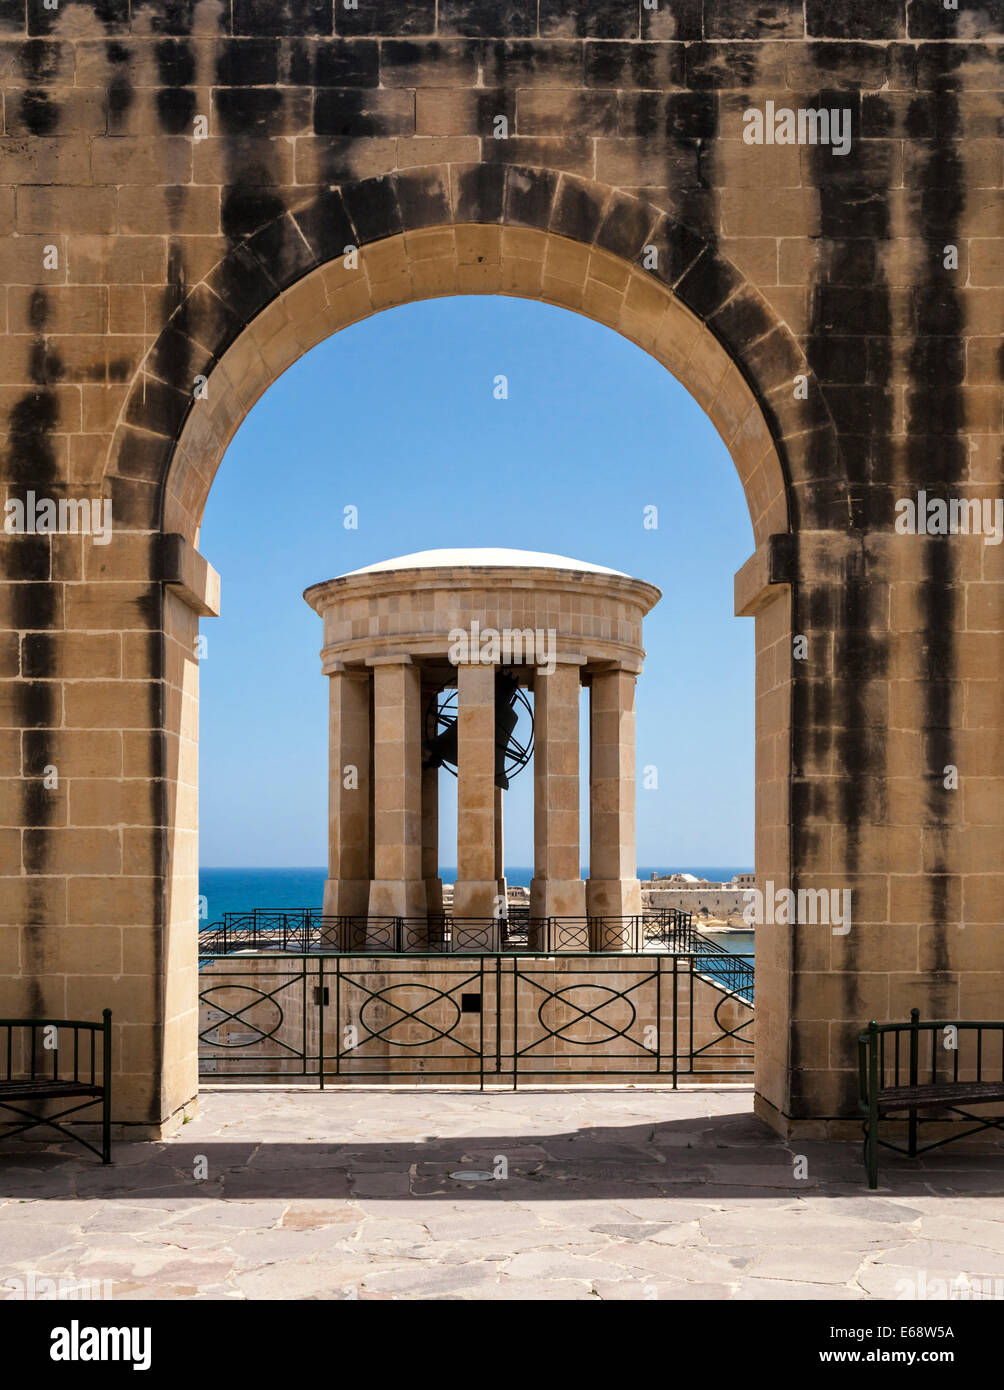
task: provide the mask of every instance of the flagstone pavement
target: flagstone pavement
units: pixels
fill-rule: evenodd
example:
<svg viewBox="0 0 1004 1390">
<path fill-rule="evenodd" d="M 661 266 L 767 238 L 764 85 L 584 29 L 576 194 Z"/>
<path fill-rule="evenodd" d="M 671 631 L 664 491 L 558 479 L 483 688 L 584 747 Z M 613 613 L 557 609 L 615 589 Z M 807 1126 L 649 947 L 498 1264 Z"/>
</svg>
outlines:
<svg viewBox="0 0 1004 1390">
<path fill-rule="evenodd" d="M 1004 1151 L 947 1149 L 920 1161 L 885 1157 L 877 1193 L 864 1186 L 859 1144 L 783 1143 L 753 1116 L 749 1089 L 554 1089 L 480 1094 L 438 1090 L 216 1089 L 202 1092 L 200 1114 L 165 1143 L 115 1145 L 109 1168 L 71 1144 L 10 1141 L 0 1146 L 0 1298 L 13 1298 L 39 1280 L 106 1281 L 111 1297 L 229 1299 L 842 1299 L 1004 1296 Z M 499 1174 L 481 1182 L 450 1176 L 472 1170 Z"/>
</svg>

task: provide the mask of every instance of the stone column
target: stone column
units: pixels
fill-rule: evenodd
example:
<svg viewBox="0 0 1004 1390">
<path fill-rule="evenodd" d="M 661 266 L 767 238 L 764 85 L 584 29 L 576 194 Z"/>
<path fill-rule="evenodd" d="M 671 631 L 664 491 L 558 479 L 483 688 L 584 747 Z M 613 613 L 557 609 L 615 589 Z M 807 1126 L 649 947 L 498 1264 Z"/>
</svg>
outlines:
<svg viewBox="0 0 1004 1390">
<path fill-rule="evenodd" d="M 422 875 L 426 890 L 427 911 L 431 914 L 442 914 L 443 892 L 439 869 L 439 767 L 423 768 L 422 775 Z"/>
<path fill-rule="evenodd" d="M 503 799 L 503 789 L 495 786 L 494 809 L 494 846 L 496 893 L 504 904 L 507 900 L 507 884 L 504 867 Z M 507 915 L 507 911 L 502 915 Z"/>
<path fill-rule="evenodd" d="M 369 658 L 367 664 L 373 666 L 374 826 L 373 877 L 370 888 L 369 911 L 371 917 L 399 916 L 425 917 L 426 897 L 422 871 L 421 671 L 408 656 Z"/>
<path fill-rule="evenodd" d="M 580 683 L 579 663 L 559 663 L 551 673 L 537 672 L 534 682 L 534 872 L 530 893 L 530 918 L 559 916 L 584 918 L 586 913 L 585 886 L 581 878 L 580 847 L 579 719 Z M 589 949 L 584 922 L 557 927 L 549 941 L 536 932 L 530 944 L 536 949 L 580 950 Z"/>
<path fill-rule="evenodd" d="M 370 875 L 371 722 L 370 717 L 371 678 L 368 671 L 348 670 L 342 665 L 329 675 L 329 853 L 328 878 L 324 889 L 323 912 L 327 915 L 365 915 L 368 906 Z"/>
<path fill-rule="evenodd" d="M 641 892 L 637 874 L 635 835 L 635 674 L 621 668 L 594 672 L 592 676 L 590 702 L 590 873 L 585 896 L 590 917 L 617 917 L 641 913 Z M 599 923 L 593 939 L 593 949 L 628 949 L 631 943 L 627 931 L 620 932 L 615 923 Z"/>
<path fill-rule="evenodd" d="M 443 910 L 443 890 L 439 870 L 439 768 L 434 767 L 422 769 L 422 876 L 425 884 L 427 910 L 429 914 L 441 914 Z M 423 683 L 421 690 L 421 719 L 423 736 L 425 731 L 426 713 L 432 700 L 438 696 L 440 687 L 436 684 Z"/>
<path fill-rule="evenodd" d="M 491 665 L 458 666 L 458 827 L 457 878 L 454 891 L 454 917 L 493 917 L 498 888 L 495 870 L 495 698 L 495 671 Z"/>
</svg>

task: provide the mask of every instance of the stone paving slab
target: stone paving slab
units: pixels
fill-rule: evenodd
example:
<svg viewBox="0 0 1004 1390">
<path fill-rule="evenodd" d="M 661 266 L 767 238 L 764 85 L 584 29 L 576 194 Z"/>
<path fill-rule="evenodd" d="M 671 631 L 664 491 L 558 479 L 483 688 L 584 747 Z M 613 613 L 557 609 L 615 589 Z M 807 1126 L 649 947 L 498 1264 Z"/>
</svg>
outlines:
<svg viewBox="0 0 1004 1390">
<path fill-rule="evenodd" d="M 752 1115 L 752 1094 L 732 1086 L 722 1090 L 549 1090 L 490 1094 L 378 1089 L 331 1092 L 220 1088 L 202 1093 L 201 1113 L 168 1142 L 115 1146 L 113 1166 L 104 1168 L 72 1145 L 13 1141 L 0 1147 L 0 1299 L 15 1298 L 30 1279 L 108 1281 L 112 1297 L 156 1299 L 784 1300 L 943 1297 L 947 1287 L 983 1299 L 1004 1298 L 1004 1151 L 990 1147 L 884 1161 L 879 1192 L 865 1188 L 857 1144 L 784 1144 Z M 469 1170 L 507 1173 L 484 1181 L 456 1180 L 450 1174 Z M 796 1154 L 808 1164 L 807 1176 L 795 1178 Z"/>
</svg>

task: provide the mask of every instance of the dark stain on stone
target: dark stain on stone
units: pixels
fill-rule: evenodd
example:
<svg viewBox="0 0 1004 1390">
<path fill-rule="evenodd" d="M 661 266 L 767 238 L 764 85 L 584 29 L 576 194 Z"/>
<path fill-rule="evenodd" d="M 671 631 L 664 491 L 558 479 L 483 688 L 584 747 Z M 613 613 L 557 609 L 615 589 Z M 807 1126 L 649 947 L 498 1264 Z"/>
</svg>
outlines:
<svg viewBox="0 0 1004 1390">
<path fill-rule="evenodd" d="M 166 88 L 158 91 L 156 97 L 157 120 L 165 134 L 179 135 L 188 133 L 192 128 L 195 109 L 195 92 L 184 88 Z"/>
<path fill-rule="evenodd" d="M 42 136 L 51 135 L 58 125 L 59 109 L 46 90 L 44 85 L 56 77 L 58 70 L 58 54 L 52 51 L 54 46 L 37 40 L 31 40 L 22 46 L 18 52 L 18 66 L 21 73 L 31 84 L 20 95 L 18 102 L 18 114 L 21 125 L 32 135 Z M 12 103 L 15 95 L 11 91 L 9 99 Z"/>
<path fill-rule="evenodd" d="M 171 38 L 158 41 L 153 49 L 159 80 L 163 87 L 174 88 L 190 87 L 194 82 L 196 70 L 194 53 L 188 39 Z"/>
<path fill-rule="evenodd" d="M 329 39 L 314 41 L 299 39 L 291 40 L 288 55 L 289 81 L 296 84 L 321 88 L 373 88 L 380 84 L 380 55 L 378 43 L 372 40 Z M 388 57 L 388 45 L 384 44 L 384 62 L 393 64 L 393 57 Z M 259 84 L 273 79 L 261 78 Z M 395 50 L 403 45 L 394 45 Z"/>
<path fill-rule="evenodd" d="M 227 169 L 227 182 L 222 192 L 221 207 L 222 230 L 231 248 L 240 240 L 250 235 L 281 215 L 286 209 L 278 190 L 271 148 L 265 139 L 249 141 L 243 120 L 239 89 L 232 89 L 227 100 L 217 106 L 217 116 L 224 144 Z M 270 91 L 265 99 L 281 105 L 281 94 Z"/>
<path fill-rule="evenodd" d="M 157 42 L 154 51 L 161 86 L 156 93 L 156 105 L 159 125 L 166 134 L 183 134 L 191 131 L 195 105 L 195 93 L 191 86 L 195 76 L 195 60 L 191 45 L 187 39 L 169 38 Z"/>
<path fill-rule="evenodd" d="M 608 200 L 601 223 L 595 239 L 598 246 L 627 261 L 634 262 L 640 255 L 653 226 L 653 210 L 640 200 L 615 192 Z"/>
<path fill-rule="evenodd" d="M 896 38 L 904 33 L 906 0 L 884 0 L 880 5 L 871 0 L 839 0 L 838 4 L 830 0 L 806 0 L 805 13 L 807 33 L 818 38 L 875 40 Z"/>
<path fill-rule="evenodd" d="M 348 246 L 354 245 L 356 234 L 345 208 L 341 193 L 338 189 L 323 190 L 304 208 L 293 215 L 301 236 L 306 240 L 317 263 L 322 264 L 344 255 Z"/>
<path fill-rule="evenodd" d="M 248 238 L 245 244 L 248 250 L 259 262 L 264 270 L 279 286 L 284 287 L 292 283 L 314 266 L 315 260 L 310 248 L 300 235 L 296 223 L 290 214 L 284 214 L 269 222 Z"/>
<path fill-rule="evenodd" d="M 588 245 L 594 242 L 603 216 L 603 202 L 596 196 L 591 184 L 567 175 L 561 181 L 551 216 L 551 231 Z"/>
<path fill-rule="evenodd" d="M 47 787 L 42 779 L 27 779 L 22 800 L 23 823 L 25 827 L 41 828 L 53 823 L 59 803 L 52 789 Z"/>
<path fill-rule="evenodd" d="M 58 636 L 52 633 L 40 632 L 29 632 L 23 636 L 21 647 L 22 674 L 29 678 L 41 678 L 52 677 L 58 674 Z"/>
<path fill-rule="evenodd" d="M 809 178 L 819 195 L 820 227 L 812 278 L 806 354 L 815 389 L 804 418 L 814 428 L 800 459 L 808 483 L 801 493 L 799 527 L 841 529 L 859 536 L 859 548 L 838 558 L 831 581 L 796 582 L 792 592 L 792 632 L 809 636 L 809 662 L 792 660 L 790 886 L 796 892 L 811 870 L 816 835 L 806 816 L 805 787 L 815 786 L 811 815 L 841 822 L 845 838 L 845 864 L 852 877 L 860 864 L 863 828 L 885 813 L 863 793 L 867 781 L 884 775 L 884 749 L 866 734 L 871 682 L 883 680 L 889 663 L 882 613 L 872 612 L 873 592 L 862 528 L 880 523 L 869 487 L 874 461 L 882 455 L 882 478 L 889 478 L 892 463 L 889 444 L 892 420 L 891 353 L 876 355 L 876 376 L 865 399 L 845 389 L 843 364 L 850 355 L 868 361 L 867 334 L 888 342 L 893 329 L 889 290 L 878 268 L 871 283 L 861 285 L 862 268 L 873 269 L 860 239 L 889 237 L 889 179 L 860 148 L 860 100 L 856 92 L 824 88 L 805 100 L 808 107 L 837 107 L 851 110 L 852 151 L 839 159 L 825 146 L 808 146 Z M 842 1017 L 854 1017 L 858 942 L 853 931 L 842 939 L 843 969 L 839 972 Z M 820 1066 L 819 1059 L 805 1054 L 799 1028 L 792 1035 L 792 1112 L 797 1115 L 804 1104 L 800 1070 Z M 800 927 L 792 932 L 792 1019 L 798 1020 L 801 1008 Z M 822 639 L 832 633 L 832 668 L 813 671 L 813 631 Z M 854 78 L 838 54 L 825 53 L 825 81 Z M 835 756 L 832 794 L 821 783 L 800 781 L 827 764 Z M 835 469 L 828 418 L 837 432 L 844 465 Z M 851 344 L 834 347 L 833 333 L 846 333 L 849 324 L 858 329 Z M 829 621 L 817 630 L 812 627 L 813 614 L 826 615 Z M 828 597 L 817 597 L 821 584 Z"/>
<path fill-rule="evenodd" d="M 228 185 L 224 192 L 221 209 L 222 229 L 228 240 L 235 242 L 249 235 L 281 215 L 284 210 L 284 203 L 275 191 L 266 185 L 251 182 Z"/>
<path fill-rule="evenodd" d="M 681 44 L 587 42 L 584 46 L 584 71 L 586 86 L 639 92 L 648 90 L 659 94 L 685 83 L 685 47 Z"/>
<path fill-rule="evenodd" d="M 333 0 L 232 0 L 233 34 L 238 35 L 260 36 L 279 35 L 292 36 L 304 34 L 331 35 L 333 27 Z M 365 11 L 373 10 L 373 0 L 365 0 L 361 7 Z M 409 8 L 403 0 L 398 10 Z"/>
<path fill-rule="evenodd" d="M 228 132 L 240 132 L 245 138 L 253 135 L 264 136 L 280 133 L 283 104 L 283 93 L 275 87 L 218 88 L 215 94 L 215 110 L 221 127 Z"/>
<path fill-rule="evenodd" d="M 446 187 L 438 174 L 413 171 L 397 173 L 394 177 L 394 190 L 403 230 L 409 231 L 432 226 L 440 226 L 449 221 L 449 206 Z"/>
<path fill-rule="evenodd" d="M 458 168 L 455 183 L 454 214 L 458 222 L 498 223 L 502 220 L 506 185 L 506 169 L 500 165 L 479 164 Z"/>
<path fill-rule="evenodd" d="M 44 332 L 48 316 L 48 296 L 44 290 L 35 288 L 29 300 L 28 317 L 34 335 L 29 354 L 28 372 L 35 388 L 26 392 L 11 407 L 8 424 L 8 446 L 6 456 L 6 475 L 9 481 L 48 485 L 56 480 L 58 469 L 52 435 L 59 418 L 58 398 L 50 388 L 64 375 L 59 357 L 49 350 Z"/>
<path fill-rule="evenodd" d="M 21 74 L 32 84 L 44 85 L 58 78 L 62 53 L 60 45 L 49 43 L 39 39 L 31 39 L 21 45 L 18 51 L 18 64 Z"/>
<path fill-rule="evenodd" d="M 843 501 L 845 527 L 852 533 L 891 522 L 891 509 L 884 495 L 877 500 L 870 487 L 877 471 L 884 480 L 893 472 L 890 440 L 892 424 L 891 352 L 873 354 L 874 375 L 868 386 L 847 385 L 844 363 L 850 358 L 868 362 L 868 341 L 874 338 L 888 345 L 893 330 L 889 290 L 878 267 L 872 284 L 858 286 L 862 206 L 867 206 L 870 229 L 882 239 L 889 236 L 888 192 L 873 174 L 831 167 L 838 162 L 827 147 L 810 147 L 809 171 L 819 194 L 821 250 L 814 272 L 807 356 L 841 440 L 848 489 Z M 864 545 L 843 560 L 833 587 L 833 679 L 851 677 L 842 686 L 846 704 L 829 712 L 836 725 L 837 785 L 833 810 L 844 826 L 848 869 L 857 870 L 865 809 L 859 788 L 865 776 L 881 776 L 885 767 L 873 764 L 874 746 L 863 734 L 869 681 L 882 679 L 888 666 L 887 640 L 881 630 L 882 614 L 871 611 L 873 593 Z M 810 451 L 805 462 L 812 486 L 807 498 L 809 526 L 833 523 L 830 492 L 834 484 L 829 455 Z M 818 689 L 814 681 L 804 701 L 811 722 L 793 728 L 794 741 L 807 743 L 796 760 L 810 763 L 825 753 L 822 743 L 829 740 L 811 706 Z M 846 94 L 821 92 L 806 103 L 813 106 L 847 105 Z M 806 861 L 797 823 L 792 826 L 796 863 Z M 851 966 L 855 947 L 852 932 L 843 943 Z M 847 332 L 849 324 L 858 330 L 843 340 L 833 335 Z M 852 123 L 852 159 L 858 129 Z M 841 283 L 851 270 L 855 284 Z M 809 610 L 794 629 L 801 631 Z M 796 662 L 796 684 L 802 678 Z M 853 981 L 842 975 L 849 990 Z"/>
<path fill-rule="evenodd" d="M 350 185 L 342 190 L 343 200 L 348 214 L 356 230 L 359 245 L 396 235 L 403 230 L 394 181 L 389 177 L 381 176 Z"/>
<path fill-rule="evenodd" d="M 145 429 L 134 429 L 127 424 L 123 431 L 117 462 L 117 478 L 155 484 L 161 481 L 169 465 L 174 441 Z M 138 395 L 136 403 L 130 403 L 127 413 L 127 420 L 133 419 L 144 420 L 142 395 Z"/>
<path fill-rule="evenodd" d="M 313 118 L 313 131 L 315 135 L 348 138 L 364 138 L 385 137 L 405 133 L 398 129 L 394 121 L 389 120 L 378 111 L 366 109 L 372 100 L 364 89 L 318 89 L 315 95 Z"/>
<path fill-rule="evenodd" d="M 537 19 L 537 0 L 438 0 L 438 31 L 442 34 L 485 38 L 524 37 L 535 34 Z M 423 22 L 422 10 L 428 7 L 429 0 L 423 0 L 413 8 L 417 11 L 414 22 L 416 27 Z M 341 28 L 344 24 L 339 10 L 336 24 Z M 377 0 L 386 8 L 393 0 Z M 378 32 L 391 32 L 387 29 Z"/>
<path fill-rule="evenodd" d="M 106 45 L 106 57 L 113 70 L 105 96 L 104 103 L 108 133 L 113 134 L 122 129 L 126 117 L 134 99 L 134 90 L 128 70 L 130 55 L 128 48 L 122 44 L 115 41 L 109 41 Z"/>
<path fill-rule="evenodd" d="M 59 109 L 55 102 L 51 100 L 46 92 L 38 89 L 27 89 L 20 95 L 20 121 L 31 134 L 39 136 L 51 135 L 57 126 L 59 118 Z"/>
<path fill-rule="evenodd" d="M 151 28 L 153 32 L 171 35 L 187 35 L 191 33 L 194 20 L 194 9 L 199 0 L 155 0 L 150 4 L 151 14 Z M 138 8 L 134 0 L 133 7 L 134 12 Z"/>
<path fill-rule="evenodd" d="M 18 689 L 20 700 L 20 713 L 22 717 L 22 728 L 35 728 L 52 727 L 54 722 L 55 702 L 55 687 L 52 682 L 44 680 L 25 680 L 18 682 Z"/>
<path fill-rule="evenodd" d="M 666 103 L 666 122 L 665 133 L 681 139 L 710 142 L 715 138 L 718 120 L 717 103 L 712 92 L 687 92 L 670 95 Z"/>
<path fill-rule="evenodd" d="M 558 185 L 558 176 L 547 170 L 509 167 L 506 177 L 503 206 L 503 221 L 508 224 L 545 228 L 549 223 Z"/>
<path fill-rule="evenodd" d="M 335 0 L 334 15 L 334 29 L 339 36 L 372 35 L 403 37 L 434 34 L 436 27 L 436 0 L 367 0 L 354 9 L 346 9 L 343 3 Z M 513 3 L 531 4 L 534 0 L 494 0 L 489 9 L 509 8 Z M 332 26 L 329 19 L 322 32 L 329 34 Z M 305 32 L 299 23 L 295 32 Z M 479 8 L 483 8 L 483 0 L 476 0 Z"/>
<path fill-rule="evenodd" d="M 53 628 L 59 626 L 62 614 L 62 585 L 50 582 L 33 583 L 21 583 L 13 585 L 11 591 L 12 615 L 14 628 L 22 630 Z"/>
<path fill-rule="evenodd" d="M 280 42 L 277 38 L 267 39 L 223 40 L 218 46 L 216 60 L 216 81 L 220 87 L 265 86 L 278 82 Z M 297 72 L 294 59 L 294 70 L 290 74 L 290 80 L 295 83 L 310 81 L 304 71 Z M 314 47 L 301 40 L 294 40 L 294 53 L 303 50 L 310 52 Z"/>
<path fill-rule="evenodd" d="M 247 249 L 243 243 L 238 243 L 206 280 L 209 289 L 220 299 L 242 328 L 276 295 L 278 288 L 259 262 Z"/>
<path fill-rule="evenodd" d="M 2 548 L 3 572 L 9 579 L 20 581 L 45 581 L 50 578 L 51 566 L 50 537 L 46 534 L 5 534 Z"/>
<path fill-rule="evenodd" d="M 927 196 L 923 220 L 935 235 L 918 290 L 918 310 L 908 363 L 911 387 L 907 397 L 907 431 L 912 440 L 924 440 L 925 484 L 932 494 L 951 498 L 966 475 L 966 445 L 961 433 L 965 420 L 962 396 L 964 313 L 958 287 L 961 272 L 944 269 L 943 248 L 949 244 L 959 245 L 965 196 L 965 173 L 958 142 L 962 135 L 958 99 L 952 77 L 960 59 L 948 45 L 940 47 L 940 71 L 933 75 L 933 93 L 915 100 L 936 112 L 933 124 L 940 135 L 927 147 L 920 184 Z M 957 548 L 965 539 L 941 537 L 927 539 L 924 552 L 925 570 L 917 601 L 924 616 L 923 642 L 927 661 L 923 684 L 927 786 L 928 835 L 935 840 L 936 850 L 929 862 L 929 904 L 932 934 L 926 961 L 935 978 L 931 1009 L 946 1015 L 950 1010 L 948 931 L 956 924 L 950 920 L 948 830 L 958 819 L 957 793 L 944 788 L 944 768 L 955 764 L 953 690 L 956 667 Z"/>
<path fill-rule="evenodd" d="M 613 40 L 630 40 L 639 38 L 640 8 L 636 5 L 625 5 L 622 0 L 590 0 L 590 4 L 584 5 L 577 0 L 540 0 L 539 9 L 540 33 L 542 37 L 558 36 L 563 37 L 574 36 Z"/>
<path fill-rule="evenodd" d="M 45 768 L 54 762 L 50 732 L 39 730 L 23 730 L 22 735 L 22 750 L 23 772 L 26 777 L 41 778 L 45 773 Z"/>
<path fill-rule="evenodd" d="M 44 327 L 48 316 L 47 296 L 44 291 L 38 289 L 33 292 L 29 302 L 29 324 L 36 333 L 40 333 Z"/>
<path fill-rule="evenodd" d="M 44 435 L 54 429 L 59 417 L 58 405 L 54 392 L 40 390 L 22 396 L 12 408 L 9 419 L 8 430 L 9 435 L 19 437 L 26 436 L 30 438 Z"/>
</svg>

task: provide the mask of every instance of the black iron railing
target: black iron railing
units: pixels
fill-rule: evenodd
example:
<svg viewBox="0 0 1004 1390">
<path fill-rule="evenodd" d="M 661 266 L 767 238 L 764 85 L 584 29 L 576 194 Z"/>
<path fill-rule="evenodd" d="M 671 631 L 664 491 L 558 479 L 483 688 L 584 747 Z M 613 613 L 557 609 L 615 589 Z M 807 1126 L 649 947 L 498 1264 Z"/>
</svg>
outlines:
<svg viewBox="0 0 1004 1390">
<path fill-rule="evenodd" d="M 641 949 L 650 942 L 674 939 L 683 931 L 693 931 L 691 914 L 667 909 L 631 916 L 530 918 L 528 911 L 511 912 L 507 918 L 458 918 L 446 913 L 416 917 L 325 915 L 309 909 L 286 910 L 256 909 L 248 912 L 227 912 L 220 920 L 199 930 L 200 950 L 218 953 L 250 949 L 361 951 L 435 951 L 524 949 L 533 940 L 537 949 Z"/>
<path fill-rule="evenodd" d="M 732 953 L 700 932 L 693 926 L 691 913 L 679 913 L 686 922 L 681 922 L 670 932 L 668 949 L 683 953 L 692 953 L 699 960 L 698 969 L 715 980 L 729 990 L 753 1003 L 755 991 L 755 967 L 752 959 Z"/>
<path fill-rule="evenodd" d="M 754 962 L 729 952 L 693 927 L 692 914 L 675 909 L 662 909 L 629 916 L 538 917 L 511 915 L 507 918 L 455 918 L 444 913 L 419 917 L 333 916 L 307 910 L 256 910 L 229 914 L 199 932 L 199 956 L 268 951 L 316 952 L 351 955 L 402 954 L 624 952 L 635 953 L 656 950 L 693 955 L 700 960 L 700 970 L 729 991 L 754 1002 Z"/>
<path fill-rule="evenodd" d="M 416 917 L 333 916 L 302 910 L 257 909 L 241 913 L 229 912 L 199 933 L 200 956 L 252 951 L 288 951 L 362 955 L 412 953 L 443 954 L 468 953 L 644 952 L 654 950 L 691 954 L 701 960 L 701 970 L 726 989 L 752 1002 L 754 995 L 754 969 L 752 961 L 729 952 L 694 928 L 692 914 L 676 909 L 658 909 L 631 916 L 533 917 L 518 911 L 506 918 L 455 918 L 445 913 Z"/>
<path fill-rule="evenodd" d="M 645 953 L 390 955 L 376 961 L 335 954 L 284 954 L 279 952 L 207 957 L 200 985 L 200 1073 L 213 1078 L 315 1078 L 321 1088 L 330 1080 L 446 1080 L 458 1084 L 518 1086 L 559 1079 L 700 1081 L 751 1076 L 753 1012 L 746 1001 L 721 990 L 708 997 L 702 954 Z"/>
</svg>

